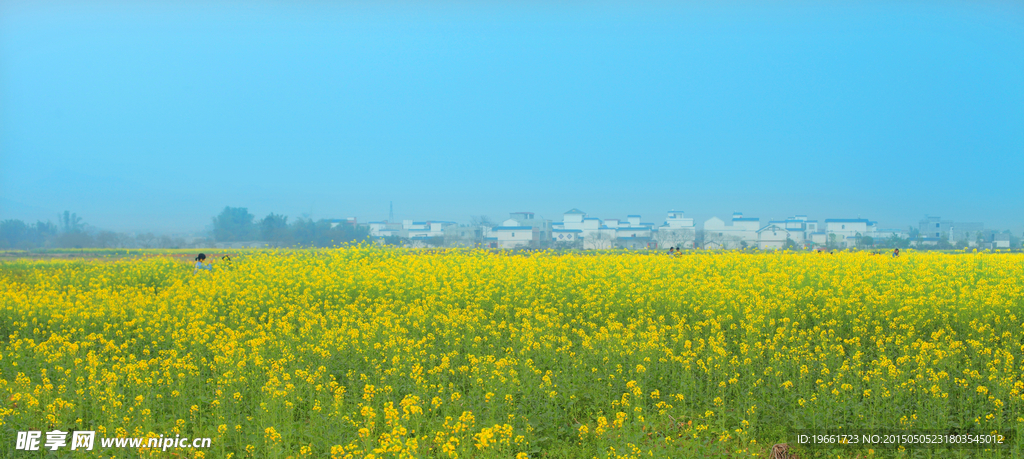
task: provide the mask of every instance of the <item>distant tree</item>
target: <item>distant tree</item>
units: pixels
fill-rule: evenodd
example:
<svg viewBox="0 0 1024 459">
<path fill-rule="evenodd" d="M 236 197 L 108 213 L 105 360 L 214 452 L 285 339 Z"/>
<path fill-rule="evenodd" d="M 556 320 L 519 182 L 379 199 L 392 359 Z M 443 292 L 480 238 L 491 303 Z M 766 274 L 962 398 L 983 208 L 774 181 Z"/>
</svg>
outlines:
<svg viewBox="0 0 1024 459">
<path fill-rule="evenodd" d="M 7 249 L 27 249 L 32 247 L 30 240 L 30 227 L 20 220 L 6 220 L 0 223 L 0 248 Z"/>
<path fill-rule="evenodd" d="M 253 240 L 257 235 L 257 228 L 254 222 L 254 216 L 247 211 L 247 208 L 241 208 L 225 207 L 223 211 L 213 220 L 214 228 L 214 236 L 217 241 L 221 242 L 244 241 Z"/>
<path fill-rule="evenodd" d="M 600 250 L 609 249 L 612 247 L 612 236 L 603 231 L 598 230 L 589 233 L 584 239 L 584 245 L 588 246 L 592 249 L 596 249 Z"/>
<path fill-rule="evenodd" d="M 329 247 L 364 240 L 369 236 L 369 229 L 364 226 L 357 226 L 343 223 L 334 225 L 326 220 L 313 221 L 309 219 L 300 218 L 289 226 L 291 242 L 304 246 Z"/>
<path fill-rule="evenodd" d="M 143 248 L 156 248 L 158 244 L 158 240 L 156 236 L 150 232 L 142 233 L 135 236 L 135 243 L 138 247 Z"/>
<path fill-rule="evenodd" d="M 65 232 L 61 233 L 54 238 L 54 245 L 58 247 L 67 248 L 80 248 L 95 247 L 96 245 L 95 240 L 87 233 L 80 231 L 75 231 L 73 232 Z"/>
<path fill-rule="evenodd" d="M 299 218 L 289 226 L 291 234 L 294 243 L 302 246 L 311 246 L 322 247 L 328 245 L 330 241 L 328 233 L 330 228 L 330 224 L 324 220 L 317 222 L 307 218 Z"/>
<path fill-rule="evenodd" d="M 363 241 L 369 238 L 369 227 L 364 225 L 355 225 L 346 223 L 342 223 L 331 228 L 332 233 L 331 238 L 334 242 L 334 244 L 351 243 Z"/>
<path fill-rule="evenodd" d="M 443 245 L 447 247 L 458 247 L 463 245 L 464 238 L 460 236 L 460 232 L 466 231 L 466 229 L 460 228 L 454 228 L 451 230 L 445 231 L 443 238 Z"/>
<path fill-rule="evenodd" d="M 571 241 L 557 241 L 552 244 L 552 247 L 557 250 L 563 250 L 582 249 L 582 239 L 575 238 Z"/>
<path fill-rule="evenodd" d="M 96 235 L 95 240 L 96 246 L 100 248 L 115 248 L 122 247 L 121 243 L 122 241 L 120 235 L 112 231 L 102 231 Z"/>
<path fill-rule="evenodd" d="M 174 237 L 167 235 L 163 235 L 158 239 L 157 245 L 161 248 L 173 248 L 171 249 L 182 248 L 185 244 L 184 239 L 179 237 Z"/>
<path fill-rule="evenodd" d="M 259 225 L 260 229 L 260 238 L 265 241 L 271 242 L 280 246 L 286 246 L 291 244 L 292 236 L 288 228 L 287 216 L 271 213 L 260 221 Z"/>
<path fill-rule="evenodd" d="M 487 216 L 480 215 L 471 217 L 470 224 L 473 226 L 478 226 L 483 227 L 492 228 L 497 225 Z"/>
<path fill-rule="evenodd" d="M 705 249 L 714 248 L 726 248 L 725 246 L 726 238 L 722 232 L 710 231 L 705 230 L 703 236 L 703 243 L 699 246 Z"/>
<path fill-rule="evenodd" d="M 403 246 L 404 243 L 401 237 L 397 235 L 392 235 L 390 236 L 386 236 L 382 238 L 385 245 L 394 246 Z"/>
<path fill-rule="evenodd" d="M 429 245 L 436 247 L 445 247 L 445 238 L 442 236 L 434 236 L 429 238 L 425 242 Z"/>
<path fill-rule="evenodd" d="M 58 220 L 61 226 L 61 232 L 66 233 L 75 233 L 80 232 L 85 228 L 81 217 L 78 217 L 75 213 L 71 213 L 66 210 L 63 213 L 58 215 Z"/>
<path fill-rule="evenodd" d="M 883 246 L 890 248 L 907 248 L 909 245 L 909 239 L 900 238 L 898 235 L 893 234 L 893 235 L 886 239 Z"/>
<path fill-rule="evenodd" d="M 838 248 L 838 235 L 834 233 L 830 233 L 827 238 L 827 240 L 826 247 L 831 250 L 834 249 Z"/>
<path fill-rule="evenodd" d="M 908 231 L 907 248 L 912 244 L 919 248 L 923 245 L 921 243 L 924 236 L 921 233 L 919 228 L 911 226 Z"/>
<path fill-rule="evenodd" d="M 654 238 L 660 248 L 676 247 L 681 248 L 687 243 L 695 240 L 696 236 L 695 231 L 687 229 L 661 229 L 655 234 Z"/>
<path fill-rule="evenodd" d="M 797 244 L 787 233 L 787 237 L 785 243 L 784 248 L 792 248 L 790 249 L 796 248 Z"/>
<path fill-rule="evenodd" d="M 58 234 L 58 230 L 56 225 L 48 221 L 46 222 L 37 221 L 31 228 L 30 235 L 32 242 L 36 247 L 40 247 L 44 246 Z"/>
<path fill-rule="evenodd" d="M 866 248 L 871 248 L 874 244 L 874 238 L 866 235 L 862 235 L 857 238 L 858 239 L 857 243 L 859 247 Z"/>
</svg>

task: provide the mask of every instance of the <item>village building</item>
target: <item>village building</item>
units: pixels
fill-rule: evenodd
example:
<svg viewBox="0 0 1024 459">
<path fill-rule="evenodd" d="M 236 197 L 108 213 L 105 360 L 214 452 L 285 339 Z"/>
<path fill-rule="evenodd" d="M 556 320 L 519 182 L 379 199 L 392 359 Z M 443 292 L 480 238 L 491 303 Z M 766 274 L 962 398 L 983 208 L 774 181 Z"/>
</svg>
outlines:
<svg viewBox="0 0 1024 459">
<path fill-rule="evenodd" d="M 696 229 L 693 218 L 685 217 L 684 211 L 670 210 L 667 214 L 665 223 L 658 227 L 653 237 L 659 248 L 694 248 L 694 243 L 696 239 Z"/>
<path fill-rule="evenodd" d="M 503 221 L 501 225 L 490 229 L 488 237 L 492 238 L 489 245 L 496 248 L 537 248 L 546 247 L 553 236 L 553 226 L 551 221 L 535 218 L 534 212 L 512 212 L 507 220 Z"/>
<path fill-rule="evenodd" d="M 761 227 L 759 218 L 744 217 L 741 212 L 735 212 L 728 224 L 716 217 L 712 217 L 704 222 L 704 232 L 705 248 L 738 249 L 756 245 L 758 241 L 758 231 Z"/>
<path fill-rule="evenodd" d="M 812 235 L 818 232 L 818 222 L 814 220 L 809 220 L 806 215 L 798 215 L 784 220 L 772 220 L 764 227 L 758 230 L 758 247 L 762 249 L 775 248 L 788 248 L 792 246 L 796 248 L 804 248 L 807 244 L 811 243 Z"/>
<path fill-rule="evenodd" d="M 790 248 L 790 244 L 794 248 L 798 248 L 802 247 L 804 232 L 799 230 L 790 230 L 785 227 L 775 223 L 771 223 L 757 230 L 758 238 L 757 248 L 764 250 L 772 250 Z"/>
<path fill-rule="evenodd" d="M 877 222 L 859 218 L 857 219 L 825 219 L 825 231 L 827 234 L 827 244 L 834 244 L 839 248 L 850 248 L 858 246 L 858 239 L 862 237 L 874 237 Z"/>
<path fill-rule="evenodd" d="M 621 248 L 634 250 L 655 248 L 658 246 L 653 241 L 654 232 L 653 224 L 641 222 L 641 215 L 628 215 L 625 221 L 615 220 L 616 224 L 615 228 L 615 246 Z M 613 220 L 606 220 L 606 225 L 612 227 L 608 222 Z"/>
</svg>

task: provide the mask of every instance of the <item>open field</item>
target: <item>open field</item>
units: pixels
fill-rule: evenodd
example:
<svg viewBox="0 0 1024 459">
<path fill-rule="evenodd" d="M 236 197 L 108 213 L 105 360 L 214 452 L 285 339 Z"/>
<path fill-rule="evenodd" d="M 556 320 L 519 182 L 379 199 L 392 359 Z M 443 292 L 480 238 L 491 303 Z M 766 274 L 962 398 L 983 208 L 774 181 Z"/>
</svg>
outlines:
<svg viewBox="0 0 1024 459">
<path fill-rule="evenodd" d="M 215 270 L 194 275 L 189 261 L 195 252 L 174 251 L 61 259 L 0 258 L 0 371 L 0 456 L 48 457 L 49 451 L 14 451 L 17 431 L 96 430 L 98 436 L 179 436 L 213 438 L 208 449 L 62 451 L 72 457 L 190 457 L 220 458 L 351 457 L 768 457 L 771 445 L 785 442 L 802 457 L 1024 457 L 1024 446 L 1016 439 L 998 449 L 811 449 L 795 445 L 794 429 L 880 429 L 909 432 L 931 429 L 1013 433 L 1024 424 L 1024 255 L 911 253 L 897 259 L 866 253 L 691 253 L 680 257 L 643 253 L 510 253 L 465 250 L 425 251 L 359 247 L 334 250 L 236 251 L 230 266 L 214 258 Z"/>
</svg>

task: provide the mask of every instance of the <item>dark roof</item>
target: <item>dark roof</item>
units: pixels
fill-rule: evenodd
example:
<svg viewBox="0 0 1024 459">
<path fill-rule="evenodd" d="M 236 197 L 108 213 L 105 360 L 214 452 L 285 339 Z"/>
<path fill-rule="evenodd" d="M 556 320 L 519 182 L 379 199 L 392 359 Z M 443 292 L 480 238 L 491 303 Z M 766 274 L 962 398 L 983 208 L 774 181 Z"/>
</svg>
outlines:
<svg viewBox="0 0 1024 459">
<path fill-rule="evenodd" d="M 576 208 L 574 208 L 564 213 L 567 214 L 584 214 L 585 216 L 585 212 L 583 212 Z"/>
</svg>

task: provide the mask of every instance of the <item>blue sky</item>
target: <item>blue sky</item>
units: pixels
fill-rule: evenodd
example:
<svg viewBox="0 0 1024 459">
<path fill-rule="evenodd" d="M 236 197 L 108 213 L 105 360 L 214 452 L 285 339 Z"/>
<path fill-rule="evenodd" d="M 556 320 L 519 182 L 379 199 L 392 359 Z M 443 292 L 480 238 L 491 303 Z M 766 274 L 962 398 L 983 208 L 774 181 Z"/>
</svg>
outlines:
<svg viewBox="0 0 1024 459">
<path fill-rule="evenodd" d="M 259 218 L 270 212 L 326 218 L 355 216 L 364 221 L 385 219 L 392 200 L 397 218 L 467 221 L 473 214 L 500 218 L 525 209 L 555 220 L 573 206 L 603 219 L 641 213 L 645 221 L 662 222 L 667 209 L 678 209 L 699 220 L 741 211 L 764 220 L 804 213 L 817 219 L 868 217 L 887 227 L 907 227 L 927 214 L 1021 232 L 1024 218 L 1024 6 L 1018 2 L 796 2 L 765 5 L 744 2 L 684 3 L 411 2 L 183 3 L 7 2 L 0 4 L 0 218 L 55 219 L 57 211 L 72 210 L 94 226 L 122 230 L 198 231 L 226 205 L 247 207 Z"/>
</svg>

